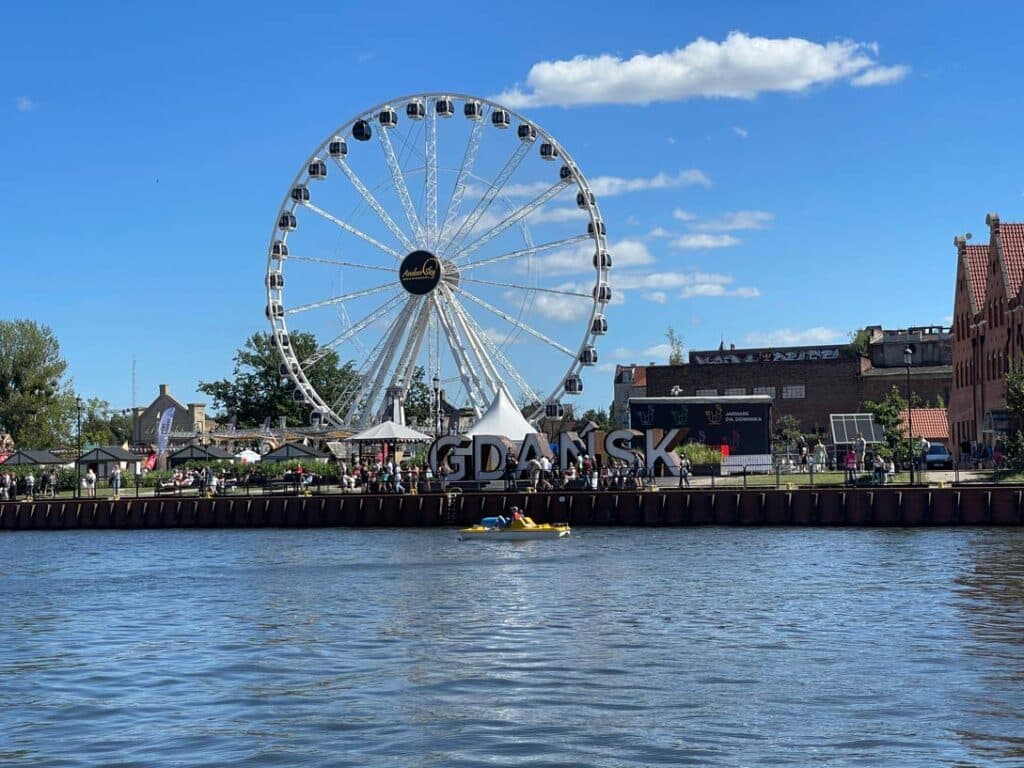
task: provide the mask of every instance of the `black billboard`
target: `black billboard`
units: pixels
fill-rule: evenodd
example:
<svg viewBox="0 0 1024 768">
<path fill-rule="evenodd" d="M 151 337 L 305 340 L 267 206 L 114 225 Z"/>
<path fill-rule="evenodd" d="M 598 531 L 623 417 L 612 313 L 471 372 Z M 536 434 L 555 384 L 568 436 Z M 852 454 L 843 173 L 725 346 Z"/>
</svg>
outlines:
<svg viewBox="0 0 1024 768">
<path fill-rule="evenodd" d="M 762 400 L 751 401 L 677 398 L 631 398 L 629 405 L 631 428 L 636 430 L 661 429 L 681 429 L 679 444 L 695 442 L 714 447 L 728 445 L 730 455 L 763 455 L 771 453 L 771 399 L 766 397 Z"/>
</svg>

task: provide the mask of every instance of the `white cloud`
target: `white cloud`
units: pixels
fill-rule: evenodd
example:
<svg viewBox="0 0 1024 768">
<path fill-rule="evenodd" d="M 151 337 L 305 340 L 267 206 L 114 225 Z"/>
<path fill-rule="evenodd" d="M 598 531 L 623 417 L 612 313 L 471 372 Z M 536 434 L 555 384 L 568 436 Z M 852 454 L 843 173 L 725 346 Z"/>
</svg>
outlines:
<svg viewBox="0 0 1024 768">
<path fill-rule="evenodd" d="M 703 221 L 693 226 L 697 230 L 723 232 L 756 229 L 762 229 L 774 222 L 774 214 L 764 211 L 752 210 L 744 211 L 728 212 L 717 218 Z"/>
<path fill-rule="evenodd" d="M 689 222 L 695 220 L 697 215 L 679 208 L 675 208 L 672 213 L 672 217 L 677 220 L 685 222 Z"/>
<path fill-rule="evenodd" d="M 15 104 L 17 111 L 25 113 L 33 111 L 38 106 L 36 102 L 28 97 L 25 96 L 21 96 L 16 99 Z"/>
<path fill-rule="evenodd" d="M 751 287 L 745 287 L 729 288 L 719 283 L 705 283 L 684 287 L 678 297 L 685 299 L 700 297 L 728 297 L 751 298 L 760 296 L 759 289 Z"/>
<path fill-rule="evenodd" d="M 697 185 L 707 187 L 712 185 L 711 179 L 703 172 L 697 169 L 688 169 L 672 175 L 661 171 L 652 177 L 625 178 L 610 176 L 600 176 L 590 180 L 589 185 L 592 192 L 599 197 L 615 196 L 626 193 L 658 189 L 666 189 Z"/>
<path fill-rule="evenodd" d="M 612 351 L 611 356 L 612 359 L 621 361 L 633 359 L 635 355 L 634 351 L 628 348 L 618 347 Z"/>
<path fill-rule="evenodd" d="M 667 295 L 662 291 L 652 291 L 644 294 L 644 298 L 655 303 L 662 304 L 666 303 L 667 299 Z"/>
<path fill-rule="evenodd" d="M 796 37 L 782 38 L 753 37 L 735 30 L 720 42 L 699 38 L 682 48 L 654 54 L 640 53 L 627 60 L 608 54 L 593 56 L 578 55 L 568 60 L 538 62 L 529 69 L 524 89 L 517 85 L 494 98 L 514 108 L 551 105 L 566 106 L 589 104 L 646 104 L 657 101 L 679 101 L 698 97 L 751 99 L 765 92 L 803 92 L 810 88 L 844 80 L 857 80 L 856 85 L 885 85 L 900 79 L 908 68 L 879 66 L 876 46 L 844 39 L 823 44 Z"/>
<path fill-rule="evenodd" d="M 613 176 L 600 176 L 590 179 L 588 183 L 591 191 L 598 197 L 608 197 L 635 192 L 695 186 L 711 187 L 712 180 L 700 169 L 687 169 L 673 174 L 662 171 L 650 177 L 638 177 L 628 178 Z M 502 190 L 503 195 L 516 198 L 534 198 L 552 187 L 552 181 L 539 180 L 532 182 L 525 182 L 507 185 Z M 476 196 L 483 195 L 483 187 L 472 185 L 467 188 L 467 194 L 472 193 Z"/>
<path fill-rule="evenodd" d="M 576 207 L 556 206 L 558 207 L 542 208 L 537 210 L 525 217 L 530 224 L 560 223 L 585 218 L 589 215 L 587 212 Z"/>
<path fill-rule="evenodd" d="M 715 285 L 724 286 L 733 283 L 733 277 L 725 274 L 694 272 L 658 272 L 649 274 L 626 273 L 617 273 L 612 280 L 613 291 L 625 291 L 639 289 L 649 291 L 706 285 Z"/>
<path fill-rule="evenodd" d="M 850 83 L 857 87 L 866 87 L 888 85 L 898 82 L 906 77 L 910 71 L 910 67 L 905 65 L 896 65 L 885 67 L 874 67 L 853 78 Z"/>
<path fill-rule="evenodd" d="M 488 337 L 492 342 L 500 346 L 509 343 L 513 343 L 521 339 L 522 333 L 515 330 L 504 330 L 490 327 L 483 329 L 484 335 Z"/>
<path fill-rule="evenodd" d="M 721 234 L 693 233 L 683 235 L 673 240 L 670 244 L 677 248 L 688 250 L 709 249 L 727 247 L 738 245 L 741 241 L 733 235 Z"/>
<path fill-rule="evenodd" d="M 738 126 L 733 126 L 732 129 L 733 132 L 740 137 L 745 139 L 749 137 L 749 132 L 745 128 Z"/>
<path fill-rule="evenodd" d="M 672 351 L 671 346 L 667 343 L 659 343 L 661 344 L 654 345 L 643 350 L 642 355 L 645 359 L 662 359 L 667 360 Z"/>
<path fill-rule="evenodd" d="M 555 275 L 593 273 L 594 248 L 592 243 L 585 243 L 572 248 L 559 249 L 546 254 L 533 256 L 528 260 L 524 258 L 517 260 L 515 271 L 519 273 L 536 272 L 543 275 Z M 609 244 L 609 252 L 612 256 L 614 266 L 618 268 L 650 264 L 656 261 L 645 243 L 635 240 L 623 240 Z"/>
<path fill-rule="evenodd" d="M 755 347 L 764 346 L 789 346 L 811 344 L 824 344 L 845 342 L 849 334 L 837 330 L 819 326 L 803 330 L 795 330 L 788 328 L 762 332 L 754 332 L 747 334 L 744 340 L 746 345 Z"/>
<path fill-rule="evenodd" d="M 669 238 L 674 236 L 674 234 L 662 227 L 658 226 L 650 230 L 647 235 L 648 238 L 659 239 Z"/>
</svg>

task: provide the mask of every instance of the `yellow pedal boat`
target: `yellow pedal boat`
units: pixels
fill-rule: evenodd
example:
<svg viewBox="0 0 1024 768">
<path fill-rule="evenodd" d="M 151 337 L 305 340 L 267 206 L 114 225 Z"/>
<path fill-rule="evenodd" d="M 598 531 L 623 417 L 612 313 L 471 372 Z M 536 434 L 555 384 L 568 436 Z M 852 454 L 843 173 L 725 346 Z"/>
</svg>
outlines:
<svg viewBox="0 0 1024 768">
<path fill-rule="evenodd" d="M 462 541 L 478 540 L 487 541 L 509 540 L 514 541 L 549 539 L 557 539 L 571 534 L 569 524 L 562 523 L 550 524 L 546 523 L 538 524 L 528 517 L 520 517 L 509 521 L 505 523 L 503 518 L 488 517 L 483 519 L 480 523 L 468 528 L 460 529 L 458 539 Z"/>
</svg>

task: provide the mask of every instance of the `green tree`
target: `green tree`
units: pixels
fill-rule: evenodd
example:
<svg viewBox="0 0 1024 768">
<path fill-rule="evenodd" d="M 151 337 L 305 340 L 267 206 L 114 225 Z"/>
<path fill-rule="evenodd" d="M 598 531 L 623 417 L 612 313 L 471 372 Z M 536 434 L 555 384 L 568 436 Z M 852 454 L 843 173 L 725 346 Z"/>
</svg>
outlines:
<svg viewBox="0 0 1024 768">
<path fill-rule="evenodd" d="M 30 449 L 52 448 L 68 441 L 74 408 L 74 397 L 65 376 L 67 364 L 60 354 L 59 343 L 51 328 L 29 320 L 0 321 L 0 428 L 10 434 L 18 447 Z"/>
<path fill-rule="evenodd" d="M 432 427 L 434 395 L 433 389 L 426 384 L 425 377 L 425 369 L 421 366 L 416 366 L 412 378 L 407 388 L 404 405 L 406 420 L 411 423 L 414 419 L 420 429 Z"/>
<path fill-rule="evenodd" d="M 682 338 L 675 330 L 672 326 L 669 326 L 666 332 L 666 336 L 670 350 L 668 360 L 668 365 L 682 365 L 684 362 L 683 350 L 684 351 Z"/>
<path fill-rule="evenodd" d="M 797 441 L 802 435 L 798 419 L 790 414 L 785 414 L 776 419 L 774 423 L 773 452 L 778 453 L 784 453 L 793 449 Z"/>
<path fill-rule="evenodd" d="M 130 419 L 124 414 L 111 408 L 109 402 L 98 398 L 91 398 L 82 403 L 82 436 L 83 444 L 111 445 L 120 445 L 131 439 L 131 426 Z"/>
<path fill-rule="evenodd" d="M 885 444 L 884 452 L 893 457 L 896 462 L 905 462 L 909 460 L 910 449 L 903 431 L 903 422 L 901 413 L 907 409 L 907 402 L 902 396 L 898 388 L 893 386 L 885 398 L 879 401 L 865 401 L 862 405 L 864 411 L 873 414 L 875 423 L 882 427 Z"/>
<path fill-rule="evenodd" d="M 850 333 L 850 341 L 849 346 L 853 351 L 862 356 L 867 356 L 869 348 L 870 335 L 866 329 L 861 329 Z"/>
<path fill-rule="evenodd" d="M 577 420 L 578 426 L 580 428 L 588 422 L 592 421 L 596 423 L 598 429 L 608 432 L 617 428 L 609 414 L 605 409 L 589 409 L 581 414 Z"/>
<path fill-rule="evenodd" d="M 1006 407 L 1011 417 L 1011 432 L 1006 442 L 1007 456 L 1012 468 L 1018 472 L 1024 471 L 1024 434 L 1021 430 L 1021 426 L 1024 422 L 1024 365 L 1017 363 L 1005 374 L 1006 396 Z"/>
<path fill-rule="evenodd" d="M 269 416 L 275 421 L 282 416 L 286 417 L 288 424 L 294 426 L 308 425 L 311 407 L 303 402 L 296 402 L 293 396 L 294 385 L 289 378 L 280 376 L 281 361 L 270 334 L 265 332 L 258 332 L 249 337 L 234 356 L 234 369 L 232 378 L 199 383 L 198 389 L 214 398 L 214 408 L 221 410 L 217 417 L 235 416 L 239 424 L 258 425 Z M 336 352 L 330 350 L 306 372 L 313 387 L 329 404 L 346 394 L 353 392 L 357 375 L 352 360 L 342 365 Z M 300 360 L 307 359 L 317 348 L 315 335 L 305 332 L 290 333 L 290 343 L 295 354 Z"/>
</svg>

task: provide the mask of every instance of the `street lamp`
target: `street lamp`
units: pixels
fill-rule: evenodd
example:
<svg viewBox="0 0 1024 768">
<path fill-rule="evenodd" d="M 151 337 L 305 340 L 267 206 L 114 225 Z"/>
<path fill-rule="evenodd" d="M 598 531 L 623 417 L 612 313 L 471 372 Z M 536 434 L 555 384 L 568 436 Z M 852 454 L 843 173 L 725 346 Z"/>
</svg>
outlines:
<svg viewBox="0 0 1024 768">
<path fill-rule="evenodd" d="M 81 420 L 82 400 L 80 396 L 76 396 L 75 400 L 77 415 L 77 445 L 76 468 L 76 475 L 75 498 L 79 497 L 81 485 L 81 469 L 80 460 L 82 452 L 82 437 Z"/>
<path fill-rule="evenodd" d="M 910 371 L 914 349 L 909 345 L 904 349 L 903 356 L 903 360 L 906 367 L 907 379 L 907 402 L 908 410 L 907 414 L 908 418 L 908 442 L 910 465 L 910 484 L 914 485 L 914 450 L 912 420 L 911 391 L 911 384 Z"/>
<path fill-rule="evenodd" d="M 432 381 L 434 391 L 435 427 L 435 436 L 440 436 L 441 428 L 440 388 L 440 378 L 435 374 Z"/>
</svg>

